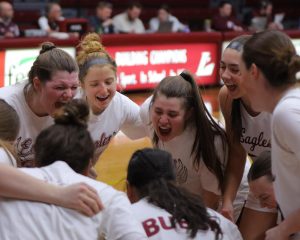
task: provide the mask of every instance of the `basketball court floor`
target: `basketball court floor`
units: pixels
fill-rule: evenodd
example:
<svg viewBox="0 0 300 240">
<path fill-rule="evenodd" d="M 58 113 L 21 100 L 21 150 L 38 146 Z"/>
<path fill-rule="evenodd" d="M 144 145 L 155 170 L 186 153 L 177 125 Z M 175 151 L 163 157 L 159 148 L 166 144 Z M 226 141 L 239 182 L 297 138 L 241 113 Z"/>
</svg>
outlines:
<svg viewBox="0 0 300 240">
<path fill-rule="evenodd" d="M 119 132 L 110 143 L 108 147 L 101 156 L 95 167 L 98 174 L 97 179 L 115 187 L 116 189 L 124 191 L 126 190 L 126 177 L 127 165 L 130 158 L 132 154 L 135 150 L 140 149 L 146 147 L 152 147 L 151 142 L 149 138 L 144 138 L 136 140 L 131 140 L 125 136 L 122 132 Z M 219 87 L 215 87 L 213 88 L 209 88 L 201 89 L 202 96 L 204 100 L 206 105 L 211 113 L 218 119 L 220 119 L 219 105 L 218 101 L 218 97 Z M 148 92 L 134 93 L 129 93 L 124 95 L 126 95 L 135 102 L 140 105 L 147 97 L 151 95 L 151 92 L 147 91 Z"/>
</svg>

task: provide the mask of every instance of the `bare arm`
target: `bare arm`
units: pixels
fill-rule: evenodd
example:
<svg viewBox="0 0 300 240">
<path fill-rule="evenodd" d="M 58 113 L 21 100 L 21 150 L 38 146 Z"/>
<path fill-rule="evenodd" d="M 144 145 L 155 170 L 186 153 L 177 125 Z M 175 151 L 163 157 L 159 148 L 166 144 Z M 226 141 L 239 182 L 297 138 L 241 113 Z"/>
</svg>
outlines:
<svg viewBox="0 0 300 240">
<path fill-rule="evenodd" d="M 231 127 L 231 123 L 230 119 L 232 99 L 230 97 L 227 92 L 227 89 L 224 85 L 219 92 L 219 99 L 221 111 L 223 115 L 225 120 L 226 132 L 228 137 L 229 143 L 229 155 L 225 173 L 225 185 L 223 199 L 223 204 L 221 209 L 221 213 L 227 218 L 233 221 L 233 208 L 232 204 L 234 200 L 242 178 L 246 160 L 246 153 L 244 149 L 238 140 L 234 139 L 233 132 Z"/>
<path fill-rule="evenodd" d="M 220 198 L 221 197 L 211 192 L 204 190 L 202 194 L 202 198 L 205 204 L 205 206 L 206 206 L 214 210 L 217 210 L 219 204 Z"/>
<path fill-rule="evenodd" d="M 26 174 L 21 171 L 7 165 L 1 164 L 0 167 L 0 196 L 5 197 L 44 202 L 53 204 L 68 208 L 74 209 L 86 215 L 91 216 L 99 212 L 103 207 L 96 190 L 83 183 L 76 184 L 66 187 L 62 187 L 46 183 Z"/>
<path fill-rule="evenodd" d="M 266 232 L 266 240 L 286 240 L 290 239 L 289 236 L 294 233 L 300 232 L 300 208 L 293 213 L 288 216 L 285 220 L 275 227 L 270 229 Z"/>
</svg>

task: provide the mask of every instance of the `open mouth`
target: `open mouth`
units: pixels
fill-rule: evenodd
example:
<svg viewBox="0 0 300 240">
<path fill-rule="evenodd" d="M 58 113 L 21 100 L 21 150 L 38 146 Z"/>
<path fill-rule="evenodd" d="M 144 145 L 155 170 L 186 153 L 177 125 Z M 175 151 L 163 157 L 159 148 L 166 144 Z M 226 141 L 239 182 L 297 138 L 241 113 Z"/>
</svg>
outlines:
<svg viewBox="0 0 300 240">
<path fill-rule="evenodd" d="M 96 96 L 96 99 L 101 102 L 102 102 L 106 101 L 109 97 L 109 95 L 104 97 L 98 96 Z"/>
<path fill-rule="evenodd" d="M 171 133 L 171 128 L 167 127 L 158 127 L 158 128 L 160 135 L 165 136 Z"/>
<path fill-rule="evenodd" d="M 67 103 L 65 102 L 55 102 L 54 106 L 56 107 L 54 108 L 58 108 L 57 109 L 62 107 Z"/>
<path fill-rule="evenodd" d="M 226 84 L 227 89 L 230 91 L 235 91 L 237 87 L 237 85 L 235 84 Z"/>
</svg>

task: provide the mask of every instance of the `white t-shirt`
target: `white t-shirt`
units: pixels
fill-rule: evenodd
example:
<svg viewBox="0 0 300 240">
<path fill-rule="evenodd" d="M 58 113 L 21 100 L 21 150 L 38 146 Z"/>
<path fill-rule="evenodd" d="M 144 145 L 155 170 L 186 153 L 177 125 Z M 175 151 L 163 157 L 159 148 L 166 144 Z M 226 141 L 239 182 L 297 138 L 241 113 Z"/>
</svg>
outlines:
<svg viewBox="0 0 300 240">
<path fill-rule="evenodd" d="M 248 154 L 254 161 L 262 152 L 267 150 L 271 151 L 271 114 L 266 112 L 262 112 L 256 116 L 252 116 L 248 113 L 243 104 L 240 104 L 241 115 L 242 121 L 242 135 L 240 141 L 243 147 Z"/>
<path fill-rule="evenodd" d="M 145 29 L 142 21 L 138 18 L 132 21 L 129 20 L 127 12 L 124 12 L 117 15 L 113 18 L 113 24 L 116 32 L 135 33 L 144 33 L 145 31 Z"/>
<path fill-rule="evenodd" d="M 21 169 L 25 172 L 33 176 L 48 182 L 61 185 L 69 185 L 74 183 L 83 182 L 91 186 L 96 189 L 100 198 L 104 205 L 104 210 L 92 217 L 87 217 L 73 210 L 60 207 L 53 205 L 35 202 L 16 200 L 1 199 L 0 204 L 0 210 L 1 214 L 0 221 L 0 240 L 26 240 L 37 239 L 41 240 L 45 239 L 76 240 L 96 240 L 103 236 L 111 240 L 122 239 L 133 240 L 146 239 L 144 231 L 141 225 L 134 217 L 129 200 L 124 193 L 120 192 L 105 184 L 76 173 L 64 162 L 58 161 L 46 167 L 40 168 Z"/>
<path fill-rule="evenodd" d="M 176 240 L 191 239 L 188 234 L 186 230 L 187 226 L 185 222 L 177 224 L 176 228 L 172 227 L 170 221 L 171 215 L 167 211 L 152 204 L 147 201 L 147 198 L 145 198 L 132 205 L 135 215 L 139 220 L 142 224 L 147 235 L 149 239 L 154 240 L 164 240 L 168 239 Z M 208 209 L 209 214 L 214 217 L 215 217 L 220 226 L 223 233 L 223 240 L 243 240 L 237 228 L 237 226 L 219 214 L 212 210 Z M 215 235 L 213 231 L 210 230 L 206 231 L 199 231 L 194 239 L 215 240 Z"/>
<path fill-rule="evenodd" d="M 34 161 L 33 148 L 32 148 L 38 134 L 44 129 L 48 127 L 53 124 L 53 119 L 49 116 L 40 117 L 33 113 L 26 102 L 23 90 L 25 85 L 27 81 L 11 86 L 0 88 L 0 99 L 4 99 L 7 103 L 15 109 L 20 119 L 20 128 L 15 144 L 16 149 L 21 162 L 21 166 L 34 166 Z"/>
<path fill-rule="evenodd" d="M 192 126 L 188 126 L 180 136 L 178 136 L 167 142 L 158 141 L 158 148 L 167 151 L 172 155 L 175 165 L 177 177 L 177 182 L 182 186 L 195 194 L 202 195 L 203 189 L 214 193 L 221 196 L 221 192 L 218 186 L 218 180 L 216 176 L 211 172 L 210 172 L 201 159 L 199 168 L 198 172 L 193 165 L 193 155 L 191 158 L 191 152 L 195 137 L 195 128 Z M 152 139 L 154 132 L 153 126 L 149 125 L 150 121 L 149 107 L 151 99 L 151 96 L 143 103 L 140 110 L 141 118 L 147 129 L 148 136 Z M 227 157 L 227 150 L 223 151 L 223 145 L 220 137 L 215 137 L 215 144 L 217 151 L 218 156 L 221 160 L 225 159 L 225 162 L 223 164 L 224 169 L 225 169 Z"/>
<path fill-rule="evenodd" d="M 276 198 L 285 218 L 296 210 L 300 208 L 300 129 L 300 88 L 290 90 L 284 95 L 275 108 L 273 112 L 272 123 L 272 170 L 275 177 L 274 187 Z M 299 235 L 299 240 L 300 238 L 300 232 Z"/>
<path fill-rule="evenodd" d="M 95 153 L 95 157 L 98 158 L 101 154 L 107 147 L 110 141 L 118 132 L 120 130 L 131 139 L 135 139 L 147 136 L 146 135 L 145 130 L 139 114 L 139 106 L 127 97 L 118 92 L 117 91 L 112 100 L 106 109 L 99 115 L 95 115 L 91 113 L 90 118 L 88 124 L 88 129 L 90 133 L 95 144 L 96 149 Z M 75 98 L 85 98 L 83 91 L 79 91 Z"/>
<path fill-rule="evenodd" d="M 12 166 L 17 167 L 17 163 L 15 158 L 14 157 L 8 150 L 3 147 L 0 147 L 0 163 L 3 164 L 9 165 Z"/>
</svg>

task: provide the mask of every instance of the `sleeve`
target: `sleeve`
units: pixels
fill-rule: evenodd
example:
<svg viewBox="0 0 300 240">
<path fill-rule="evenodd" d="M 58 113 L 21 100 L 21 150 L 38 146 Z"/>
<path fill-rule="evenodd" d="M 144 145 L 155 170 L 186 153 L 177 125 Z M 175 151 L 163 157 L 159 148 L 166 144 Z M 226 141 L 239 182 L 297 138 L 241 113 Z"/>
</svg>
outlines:
<svg viewBox="0 0 300 240">
<path fill-rule="evenodd" d="M 138 21 L 138 26 L 137 24 L 138 27 L 136 33 L 145 33 L 145 28 L 143 23 L 139 18 Z"/>
<path fill-rule="evenodd" d="M 182 24 L 175 16 L 170 16 L 172 17 L 171 20 L 173 22 L 172 31 L 175 32 L 183 31 L 185 27 L 186 26 Z"/>
<path fill-rule="evenodd" d="M 121 127 L 122 132 L 127 136 L 132 139 L 136 139 L 141 138 L 146 136 L 146 133 L 144 125 L 140 117 L 140 107 L 126 96 L 121 95 L 123 108 L 122 108 L 124 112 L 125 120 Z"/>
<path fill-rule="evenodd" d="M 50 28 L 50 26 L 49 26 L 47 18 L 44 16 L 40 17 L 38 20 L 38 24 L 41 30 L 48 31 Z"/>
<path fill-rule="evenodd" d="M 158 31 L 159 26 L 159 22 L 157 18 L 152 18 L 149 22 L 149 32 L 153 33 Z"/>
<path fill-rule="evenodd" d="M 124 193 L 119 192 L 113 196 L 111 202 L 107 204 L 103 212 L 104 225 L 103 230 L 106 234 L 107 239 L 112 239 L 112 240 L 116 239 L 129 240 L 138 240 L 147 239 L 146 235 L 142 227 L 142 224 L 135 218 L 131 208 L 131 205 Z"/>
<path fill-rule="evenodd" d="M 17 24 L 14 24 L 14 35 L 15 37 L 19 37 L 20 36 L 20 32 L 19 28 Z"/>
<path fill-rule="evenodd" d="M 280 146 L 286 151 L 294 153 L 296 157 L 300 162 L 300 150 L 299 146 L 300 138 L 300 109 L 299 104 L 300 100 L 296 101 L 291 99 L 286 101 L 277 109 L 276 109 L 273 115 L 272 126 L 272 130 L 275 138 Z"/>
<path fill-rule="evenodd" d="M 7 151 L 9 150 L 7 150 L 2 147 L 0 147 L 0 163 L 3 164 L 9 165 L 12 166 L 17 167 L 17 164 L 15 158 Z"/>
<path fill-rule="evenodd" d="M 116 33 L 118 33 L 122 31 L 122 25 L 120 17 L 122 16 L 118 15 L 114 17 L 113 20 L 113 25 Z"/>
</svg>

